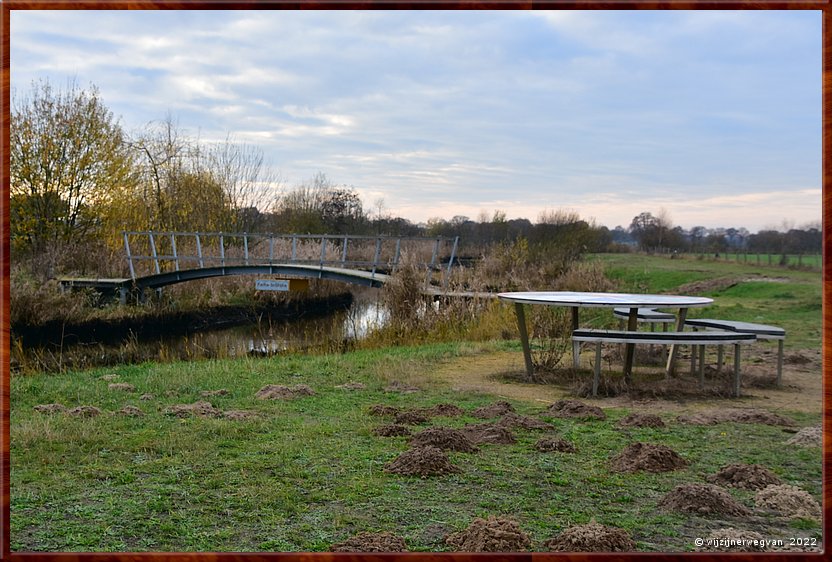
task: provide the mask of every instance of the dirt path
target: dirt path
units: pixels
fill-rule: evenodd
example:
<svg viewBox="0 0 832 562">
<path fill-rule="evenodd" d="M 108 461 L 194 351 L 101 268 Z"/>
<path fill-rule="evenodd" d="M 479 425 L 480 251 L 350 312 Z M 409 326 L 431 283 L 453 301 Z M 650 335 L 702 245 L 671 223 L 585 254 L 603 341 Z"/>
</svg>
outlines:
<svg viewBox="0 0 832 562">
<path fill-rule="evenodd" d="M 607 408 L 648 408 L 652 412 L 688 413 L 718 407 L 762 408 L 771 411 L 818 413 L 822 412 L 822 392 L 821 357 L 819 349 L 786 353 L 787 360 L 784 366 L 782 388 L 743 388 L 743 397 L 739 400 L 705 397 L 700 399 L 687 397 L 683 400 L 653 399 L 632 399 L 626 396 L 581 400 Z M 548 384 L 532 384 L 517 382 L 509 378 L 521 374 L 524 370 L 522 354 L 514 352 L 495 352 L 457 358 L 440 365 L 432 374 L 435 378 L 456 390 L 489 393 L 503 398 L 524 401 L 533 404 L 549 404 L 568 395 L 565 387 Z M 773 369 L 774 356 L 766 354 L 761 365 L 744 359 L 744 373 L 750 376 L 756 373 Z"/>
</svg>

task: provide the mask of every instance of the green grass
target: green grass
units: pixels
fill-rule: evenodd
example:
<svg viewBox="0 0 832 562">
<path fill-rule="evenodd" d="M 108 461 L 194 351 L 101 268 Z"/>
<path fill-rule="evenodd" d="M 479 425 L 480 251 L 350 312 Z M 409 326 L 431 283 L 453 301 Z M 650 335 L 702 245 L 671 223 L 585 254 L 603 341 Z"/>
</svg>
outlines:
<svg viewBox="0 0 832 562">
<path fill-rule="evenodd" d="M 689 311 L 689 317 L 709 317 L 777 325 L 787 330 L 786 349 L 820 348 L 821 332 L 822 279 L 819 271 L 807 271 L 732 262 L 701 260 L 689 257 L 671 259 L 665 256 L 652 256 L 641 254 L 604 254 L 590 257 L 603 262 L 607 275 L 618 285 L 619 290 L 648 293 L 673 293 L 685 284 L 729 278 L 737 283 L 727 289 L 705 290 L 698 294 L 714 298 L 714 303 L 710 306 Z"/>
<path fill-rule="evenodd" d="M 500 397 L 455 391 L 432 378 L 433 367 L 443 360 L 502 349 L 516 349 L 516 344 L 469 344 L 461 343 L 355 352 L 342 355 L 306 356 L 139 365 L 53 375 L 18 376 L 11 379 L 11 550 L 132 551 L 320 551 L 360 531 L 390 531 L 405 538 L 410 550 L 444 550 L 443 535 L 466 527 L 475 516 L 506 515 L 517 520 L 539 550 L 542 541 L 558 534 L 564 527 L 592 520 L 628 529 L 642 550 L 692 550 L 691 517 L 657 510 L 657 500 L 679 483 L 700 482 L 729 462 L 762 463 L 786 481 L 821 497 L 821 449 L 783 449 L 788 436 L 778 427 L 729 423 L 703 427 L 678 424 L 667 414 L 668 428 L 621 431 L 613 426 L 628 411 L 608 408 L 606 421 L 550 420 L 557 428 L 552 432 L 575 443 L 577 454 L 539 453 L 532 446 L 543 432 L 516 430 L 516 445 L 484 445 L 476 454 L 450 453 L 451 460 L 463 469 L 462 474 L 424 479 L 386 474 L 381 468 L 408 447 L 404 438 L 376 438 L 371 429 L 385 421 L 365 413 L 376 402 L 411 408 L 451 401 L 469 412 Z M 687 469 L 665 474 L 613 474 L 607 468 L 608 459 L 633 440 L 667 444 L 691 463 Z M 236 422 L 219 419 L 177 419 L 162 414 L 167 406 L 199 400 L 199 391 L 226 388 L 230 394 L 209 399 L 217 408 L 256 410 L 260 418 Z M 32 406 L 53 401 L 72 407 L 91 404 L 112 412 L 130 403 L 147 414 L 139 419 L 107 415 L 85 419 L 35 413 Z M 290 401 L 259 401 L 253 394 L 268 384 L 309 384 L 318 394 Z M 112 372 L 138 389 L 133 393 L 109 391 L 99 376 Z M 397 379 L 424 387 L 424 392 L 405 395 L 382 391 L 389 381 Z M 433 425 L 459 426 L 482 419 L 434 418 Z M 521 414 L 537 415 L 546 405 L 514 402 Z M 800 534 L 819 535 L 820 527 L 815 522 L 800 520 Z M 820 415 L 791 414 L 801 426 L 819 423 Z M 349 381 L 364 382 L 366 390 L 350 392 L 334 387 Z M 702 535 L 723 522 L 693 519 Z M 730 490 L 744 505 L 753 506 L 752 493 Z M 156 395 L 153 401 L 139 401 L 142 392 Z M 775 529 L 780 522 L 762 514 Z"/>
</svg>

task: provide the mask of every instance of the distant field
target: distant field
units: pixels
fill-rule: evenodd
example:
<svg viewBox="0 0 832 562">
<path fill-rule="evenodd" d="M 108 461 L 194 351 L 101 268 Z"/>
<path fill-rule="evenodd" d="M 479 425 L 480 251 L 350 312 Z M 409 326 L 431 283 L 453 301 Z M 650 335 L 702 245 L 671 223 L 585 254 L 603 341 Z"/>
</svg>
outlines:
<svg viewBox="0 0 832 562">
<path fill-rule="evenodd" d="M 777 325 L 787 329 L 786 347 L 796 349 L 819 348 L 821 344 L 822 308 L 822 281 L 820 271 L 811 271 L 731 261 L 700 260 L 690 256 L 651 256 L 640 254 L 598 254 L 588 258 L 603 263 L 607 274 L 616 283 L 621 291 L 652 293 L 683 293 L 707 296 L 715 299 L 714 305 L 700 309 L 692 309 L 689 313 L 691 317 L 714 317 Z"/>
</svg>

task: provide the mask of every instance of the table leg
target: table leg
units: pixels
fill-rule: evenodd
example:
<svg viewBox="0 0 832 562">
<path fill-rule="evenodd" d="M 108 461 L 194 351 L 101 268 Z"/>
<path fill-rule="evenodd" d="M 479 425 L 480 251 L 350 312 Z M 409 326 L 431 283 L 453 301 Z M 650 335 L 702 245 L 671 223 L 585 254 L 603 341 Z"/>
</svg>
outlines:
<svg viewBox="0 0 832 562">
<path fill-rule="evenodd" d="M 530 349 L 528 333 L 527 331 L 523 304 L 519 303 L 515 303 L 515 308 L 520 336 L 524 357 L 526 372 L 529 380 L 533 379 L 533 367 Z"/>
<path fill-rule="evenodd" d="M 633 343 L 627 343 L 625 349 L 625 353 L 624 376 L 625 384 L 629 386 L 631 383 L 632 365 L 633 367 L 635 344 Z M 630 308 L 627 330 L 630 331 L 637 331 L 638 313 L 638 308 Z"/>
<path fill-rule="evenodd" d="M 666 373 L 667 377 L 672 377 L 674 373 L 676 358 L 678 354 L 678 345 L 671 345 L 668 359 L 666 367 Z M 676 331 L 683 331 L 688 308 L 680 308 Z"/>
<path fill-rule="evenodd" d="M 573 341 L 573 368 L 577 370 L 579 368 L 580 346 L 580 342 Z M 578 307 L 571 307 L 571 312 L 572 330 L 573 332 L 579 328 L 579 314 Z"/>
</svg>

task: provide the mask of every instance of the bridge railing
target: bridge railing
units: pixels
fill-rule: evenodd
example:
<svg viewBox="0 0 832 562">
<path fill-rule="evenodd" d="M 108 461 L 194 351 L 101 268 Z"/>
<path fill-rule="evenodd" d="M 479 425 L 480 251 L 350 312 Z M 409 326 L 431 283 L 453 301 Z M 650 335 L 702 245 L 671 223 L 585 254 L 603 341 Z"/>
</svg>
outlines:
<svg viewBox="0 0 832 562">
<path fill-rule="evenodd" d="M 425 268 L 425 285 L 437 283 L 446 287 L 458 245 L 458 237 L 410 237 L 309 234 L 269 234 L 251 233 L 123 231 L 125 251 L 131 278 L 182 270 L 245 265 L 262 265 L 293 264 L 365 270 L 373 274 L 394 272 L 404 261 Z"/>
</svg>

